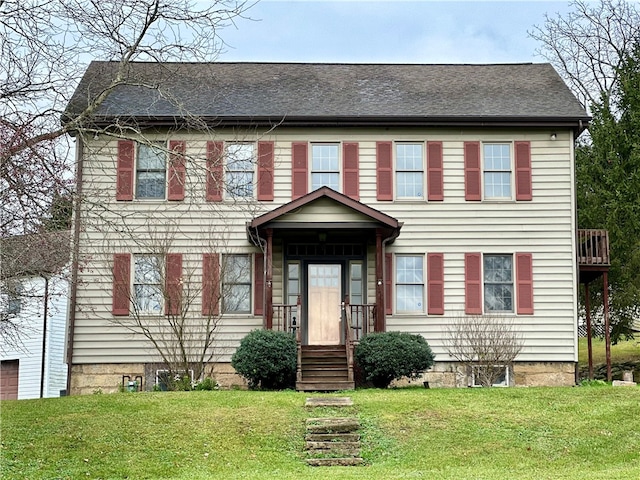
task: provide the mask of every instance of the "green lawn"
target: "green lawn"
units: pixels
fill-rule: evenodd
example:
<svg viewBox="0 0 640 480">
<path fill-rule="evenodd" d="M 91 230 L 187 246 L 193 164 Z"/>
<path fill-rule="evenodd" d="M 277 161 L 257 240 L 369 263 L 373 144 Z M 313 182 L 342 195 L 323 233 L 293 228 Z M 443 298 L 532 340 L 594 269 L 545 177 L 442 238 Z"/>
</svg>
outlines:
<svg viewBox="0 0 640 480">
<path fill-rule="evenodd" d="M 611 346 L 611 352 L 612 362 L 617 363 L 621 363 L 633 361 L 640 361 L 640 338 L 626 341 L 621 341 L 616 344 Z M 604 339 L 592 338 L 592 351 L 594 364 L 606 363 L 606 357 L 605 344 Z M 587 338 L 582 337 L 578 339 L 579 355 L 579 365 L 588 365 L 588 355 Z"/>
<path fill-rule="evenodd" d="M 1 409 L 2 446 L 1 479 L 150 479 L 159 478 L 204 479 L 276 478 L 281 479 L 371 478 L 488 479 L 640 479 L 640 388 L 605 387 L 544 388 L 434 389 L 362 390 L 348 393 L 356 403 L 351 409 L 310 411 L 303 407 L 306 394 L 294 392 L 258 392 L 236 391 L 113 394 L 28 401 L 5 401 Z M 363 426 L 365 467 L 307 467 L 304 462 L 304 418 L 334 414 L 358 416 Z"/>
</svg>

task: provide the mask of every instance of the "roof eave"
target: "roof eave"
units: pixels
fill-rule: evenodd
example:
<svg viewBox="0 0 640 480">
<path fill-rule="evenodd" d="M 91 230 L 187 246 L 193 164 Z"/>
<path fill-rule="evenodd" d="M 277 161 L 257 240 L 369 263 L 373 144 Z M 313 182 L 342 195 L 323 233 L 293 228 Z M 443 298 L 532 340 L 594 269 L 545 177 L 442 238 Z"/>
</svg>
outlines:
<svg viewBox="0 0 640 480">
<path fill-rule="evenodd" d="M 435 116 L 431 117 L 419 116 L 286 116 L 268 115 L 264 116 L 199 116 L 199 120 L 208 125 L 222 127 L 231 126 L 272 127 L 277 126 L 300 127 L 384 127 L 388 126 L 409 127 L 499 127 L 562 128 L 571 129 L 579 134 L 588 127 L 591 117 L 587 116 L 571 117 L 535 117 L 513 116 Z M 93 118 L 92 124 L 98 127 L 107 127 L 117 120 L 119 124 L 126 123 L 134 123 L 141 127 L 185 126 L 189 124 L 189 119 L 173 116 L 131 116 L 126 118 L 115 116 L 97 116 Z"/>
</svg>

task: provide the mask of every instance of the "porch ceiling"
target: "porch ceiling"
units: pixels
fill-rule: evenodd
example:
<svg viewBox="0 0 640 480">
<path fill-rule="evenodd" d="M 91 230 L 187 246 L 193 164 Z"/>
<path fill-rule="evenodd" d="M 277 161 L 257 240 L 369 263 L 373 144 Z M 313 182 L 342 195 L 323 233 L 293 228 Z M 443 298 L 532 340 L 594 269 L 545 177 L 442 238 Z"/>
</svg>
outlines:
<svg viewBox="0 0 640 480">
<path fill-rule="evenodd" d="M 384 238 L 396 238 L 399 234 L 403 223 L 392 217 L 332 189 L 328 187 L 322 187 L 318 189 L 255 218 L 247 226 L 247 231 L 250 240 L 255 243 L 255 234 L 261 235 L 266 229 L 309 230 L 340 229 L 340 230 L 357 229 L 382 230 Z M 314 205 L 318 206 L 327 201 L 336 207 L 342 209 L 343 214 L 339 214 L 336 218 L 329 221 L 318 214 L 312 219 L 300 213 L 306 207 Z"/>
</svg>

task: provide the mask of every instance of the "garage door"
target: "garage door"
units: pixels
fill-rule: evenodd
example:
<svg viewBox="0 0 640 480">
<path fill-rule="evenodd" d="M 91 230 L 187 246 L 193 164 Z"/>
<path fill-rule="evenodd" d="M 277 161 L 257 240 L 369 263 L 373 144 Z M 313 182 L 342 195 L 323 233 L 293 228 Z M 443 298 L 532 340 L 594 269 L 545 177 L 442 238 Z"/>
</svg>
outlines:
<svg viewBox="0 0 640 480">
<path fill-rule="evenodd" d="M 18 384 L 19 360 L 0 361 L 0 400 L 14 400 L 18 398 Z"/>
</svg>

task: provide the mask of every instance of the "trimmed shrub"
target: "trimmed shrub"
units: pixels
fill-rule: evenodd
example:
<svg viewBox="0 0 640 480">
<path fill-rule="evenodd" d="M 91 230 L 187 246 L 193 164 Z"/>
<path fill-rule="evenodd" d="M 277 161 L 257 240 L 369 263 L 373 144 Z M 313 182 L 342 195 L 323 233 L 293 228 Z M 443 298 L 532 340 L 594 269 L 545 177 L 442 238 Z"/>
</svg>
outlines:
<svg viewBox="0 0 640 480">
<path fill-rule="evenodd" d="M 297 346 L 294 337 L 290 334 L 283 332 L 268 330 L 253 330 L 243 338 L 238 348 L 232 357 L 231 364 L 238 374 L 247 379 L 250 389 L 284 389 L 295 386 L 295 379 L 297 363 Z"/>
<path fill-rule="evenodd" d="M 434 361 L 434 355 L 425 339 L 420 335 L 397 332 L 379 332 L 366 335 L 356 347 L 354 355 L 358 366 L 363 370 L 366 380 L 371 382 L 375 388 L 386 388 L 392 380 L 404 377 L 415 378 L 432 366 Z"/>
</svg>

